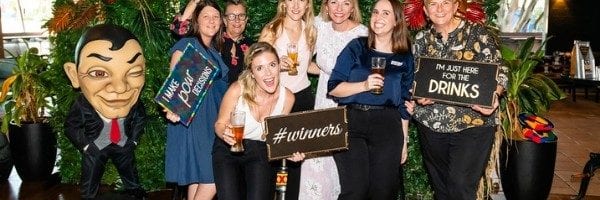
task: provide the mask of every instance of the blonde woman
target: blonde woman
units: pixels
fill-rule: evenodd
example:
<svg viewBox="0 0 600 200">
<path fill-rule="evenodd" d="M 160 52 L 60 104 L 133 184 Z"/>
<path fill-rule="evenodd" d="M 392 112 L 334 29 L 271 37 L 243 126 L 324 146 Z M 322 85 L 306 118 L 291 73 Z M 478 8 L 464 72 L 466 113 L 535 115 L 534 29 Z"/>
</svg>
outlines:
<svg viewBox="0 0 600 200">
<path fill-rule="evenodd" d="M 351 40 L 360 36 L 366 36 L 368 32 L 368 28 L 360 23 L 362 20 L 358 0 L 324 0 L 321 6 L 321 10 L 319 16 L 315 17 L 315 26 L 318 32 L 317 40 L 315 45 L 316 63 L 311 63 L 317 65 L 320 70 L 315 101 L 315 109 L 329 108 L 338 106 L 327 94 L 327 82 L 336 63 L 336 59 L 341 51 L 347 44 Z M 322 156 L 305 160 L 302 164 L 299 199 L 336 199 L 340 191 L 339 177 L 335 161 L 331 155 L 324 155 Z"/>
<path fill-rule="evenodd" d="M 239 80 L 233 83 L 226 92 L 221 105 L 215 127 L 217 138 L 213 147 L 213 162 L 218 200 L 235 200 L 239 199 L 260 200 L 273 199 L 274 182 L 272 178 L 272 171 L 267 156 L 267 147 L 265 142 L 263 126 L 264 119 L 269 116 L 287 114 L 291 111 L 294 101 L 294 97 L 291 91 L 280 84 L 279 77 L 280 66 L 277 54 L 272 46 L 262 41 L 251 46 L 245 59 L 246 67 L 240 75 Z M 230 113 L 235 110 L 245 111 L 245 124 L 243 140 L 244 153 L 235 153 L 230 151 L 230 146 L 235 144 L 230 122 Z M 299 161 L 303 159 L 305 155 L 296 153 L 288 160 Z"/>
<path fill-rule="evenodd" d="M 317 33 L 314 27 L 313 0 L 278 0 L 277 12 L 273 20 L 266 25 L 261 32 L 259 41 L 264 41 L 274 46 L 281 58 L 282 66 L 284 69 L 280 74 L 281 84 L 293 92 L 296 100 L 291 111 L 295 112 L 308 110 L 312 110 L 314 106 L 314 95 L 311 91 L 308 77 L 308 73 L 317 74 L 318 68 L 308 68 L 316 42 Z M 291 200 L 297 199 L 299 186 L 300 174 L 300 163 L 292 163 L 288 165 L 288 182 L 286 194 L 286 199 Z M 287 46 L 291 43 L 297 44 L 298 57 L 297 75 L 290 75 L 287 71 L 292 64 L 291 60 L 287 55 Z M 273 167 L 277 168 L 277 164 Z"/>
</svg>

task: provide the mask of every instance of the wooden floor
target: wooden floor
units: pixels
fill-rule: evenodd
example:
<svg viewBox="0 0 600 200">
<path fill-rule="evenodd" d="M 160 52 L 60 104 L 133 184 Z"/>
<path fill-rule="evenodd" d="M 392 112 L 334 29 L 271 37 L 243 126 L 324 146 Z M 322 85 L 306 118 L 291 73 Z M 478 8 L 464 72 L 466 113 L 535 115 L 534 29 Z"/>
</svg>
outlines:
<svg viewBox="0 0 600 200">
<path fill-rule="evenodd" d="M 577 194 L 580 181 L 577 177 L 588 159 L 589 152 L 600 152 L 600 131 L 598 128 L 600 125 L 600 103 L 596 103 L 591 99 L 585 99 L 581 93 L 576 102 L 572 102 L 571 98 L 554 103 L 547 117 L 553 121 L 555 126 L 555 130 L 559 137 L 558 149 L 554 180 L 551 191 L 550 200 L 568 200 L 572 197 Z M 22 182 L 14 170 L 7 181 L 0 182 L 0 200 L 14 200 L 18 199 L 31 200 L 64 200 L 79 199 L 79 194 L 78 187 L 74 185 L 63 184 L 59 184 L 56 178 L 46 182 Z M 589 185 L 586 200 L 600 200 L 600 170 L 598 170 Z M 149 199 L 164 200 L 171 199 L 172 191 L 165 189 L 165 190 L 150 192 Z M 119 194 L 107 187 L 102 187 L 99 199 L 129 199 L 127 198 L 120 198 Z"/>
</svg>

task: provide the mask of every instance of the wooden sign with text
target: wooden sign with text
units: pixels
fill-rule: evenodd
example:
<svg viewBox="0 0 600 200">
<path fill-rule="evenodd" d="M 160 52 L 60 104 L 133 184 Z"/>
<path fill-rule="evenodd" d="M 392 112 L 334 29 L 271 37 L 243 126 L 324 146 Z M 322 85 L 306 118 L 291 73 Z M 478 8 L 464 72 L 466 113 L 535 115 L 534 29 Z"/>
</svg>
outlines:
<svg viewBox="0 0 600 200">
<path fill-rule="evenodd" d="M 296 152 L 309 153 L 313 153 L 324 152 L 343 149 L 347 149 L 347 137 L 348 131 L 347 124 L 346 111 L 345 107 L 332 108 L 296 113 L 292 113 L 288 115 L 282 115 L 269 117 L 265 119 L 266 131 L 266 141 L 268 148 L 268 154 L 269 160 L 274 160 L 286 158 Z"/>
<path fill-rule="evenodd" d="M 188 127 L 191 122 L 198 108 L 211 85 L 214 78 L 220 70 L 204 56 L 197 51 L 191 44 L 188 44 L 180 59 L 163 84 L 155 98 L 155 101 L 165 108 L 179 115 L 181 123 Z"/>
<path fill-rule="evenodd" d="M 417 61 L 417 65 L 414 79 L 413 94 L 413 98 L 427 98 L 438 101 L 465 106 L 478 105 L 488 108 L 492 107 L 495 100 L 494 95 L 497 85 L 497 79 L 499 67 L 498 64 L 478 62 L 431 58 L 427 57 L 420 57 Z"/>
</svg>

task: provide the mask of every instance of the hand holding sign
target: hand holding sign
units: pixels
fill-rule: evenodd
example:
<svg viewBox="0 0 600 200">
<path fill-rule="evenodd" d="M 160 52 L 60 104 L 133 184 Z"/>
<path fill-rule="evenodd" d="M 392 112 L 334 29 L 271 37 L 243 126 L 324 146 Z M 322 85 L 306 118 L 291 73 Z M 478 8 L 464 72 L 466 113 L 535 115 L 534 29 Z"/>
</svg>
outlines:
<svg viewBox="0 0 600 200">
<path fill-rule="evenodd" d="M 180 59 L 171 72 L 156 96 L 155 101 L 168 110 L 167 114 L 167 118 L 174 122 L 178 121 L 187 126 L 193 118 L 207 91 L 211 86 L 213 80 L 220 70 L 203 55 L 202 55 L 189 43 Z"/>
<path fill-rule="evenodd" d="M 268 154 L 269 160 L 275 160 L 284 158 L 288 158 L 288 160 L 297 161 L 304 159 L 304 153 L 312 153 L 332 151 L 347 148 L 347 126 L 346 111 L 344 107 L 331 108 L 279 116 L 266 117 L 265 124 L 267 133 L 266 140 L 268 147 Z"/>
<path fill-rule="evenodd" d="M 490 110 L 484 110 L 480 108 L 495 108 L 494 104 L 497 103 L 495 92 L 497 86 L 498 64 L 478 62 L 465 61 L 420 57 L 417 61 L 417 70 L 415 73 L 415 83 L 413 89 L 415 98 L 423 98 L 416 102 L 422 105 L 432 104 L 435 100 L 453 104 L 466 106 L 479 105 L 476 109 L 484 114 Z"/>
</svg>

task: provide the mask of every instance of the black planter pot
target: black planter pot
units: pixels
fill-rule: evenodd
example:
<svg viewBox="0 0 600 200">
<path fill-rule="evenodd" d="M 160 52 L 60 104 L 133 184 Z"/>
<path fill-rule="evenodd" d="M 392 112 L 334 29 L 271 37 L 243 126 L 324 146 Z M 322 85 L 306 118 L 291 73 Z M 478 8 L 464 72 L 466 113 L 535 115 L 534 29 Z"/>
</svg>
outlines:
<svg viewBox="0 0 600 200">
<path fill-rule="evenodd" d="M 22 123 L 21 127 L 10 125 L 9 130 L 10 146 L 12 156 L 17 173 L 23 181 L 42 181 L 47 179 L 51 174 L 56 160 L 57 146 L 56 136 L 48 123 L 40 123 L 28 124 Z"/>
<path fill-rule="evenodd" d="M 1 182 L 7 179 L 10 175 L 13 165 L 12 157 L 11 157 L 8 138 L 5 134 L 0 133 L 0 182 Z"/>
<path fill-rule="evenodd" d="M 548 198 L 552 184 L 556 157 L 557 146 L 557 142 L 549 143 L 544 143 L 538 144 L 528 141 L 505 141 L 502 145 L 500 155 L 500 172 L 502 187 L 507 200 L 545 200 Z"/>
</svg>

